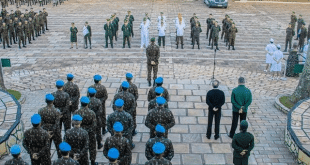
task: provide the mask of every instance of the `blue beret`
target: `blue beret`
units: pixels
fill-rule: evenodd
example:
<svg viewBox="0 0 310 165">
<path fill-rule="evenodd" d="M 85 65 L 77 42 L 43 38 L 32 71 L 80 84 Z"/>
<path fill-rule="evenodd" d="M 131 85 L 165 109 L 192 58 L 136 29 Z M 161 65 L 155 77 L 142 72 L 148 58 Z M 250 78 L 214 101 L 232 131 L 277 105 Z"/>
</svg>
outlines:
<svg viewBox="0 0 310 165">
<path fill-rule="evenodd" d="M 155 93 L 160 94 L 162 94 L 164 91 L 165 90 L 161 87 L 156 87 L 155 89 Z"/>
<path fill-rule="evenodd" d="M 123 130 L 123 125 L 119 122 L 115 122 L 113 126 L 114 131 L 118 132 L 122 132 Z"/>
<path fill-rule="evenodd" d="M 60 80 L 56 81 L 56 86 L 59 87 L 63 87 L 64 85 L 64 81 Z"/>
<path fill-rule="evenodd" d="M 163 83 L 163 78 L 162 77 L 158 77 L 155 81 L 156 84 L 160 84 Z"/>
<path fill-rule="evenodd" d="M 152 148 L 154 153 L 157 154 L 162 154 L 165 150 L 165 145 L 164 144 L 160 142 L 156 142 L 153 146 Z"/>
<path fill-rule="evenodd" d="M 129 88 L 129 83 L 127 81 L 123 81 L 122 83 L 122 87 L 127 88 Z"/>
<path fill-rule="evenodd" d="M 82 98 L 81 96 L 80 102 L 83 103 L 88 104 L 90 101 L 88 97 L 84 96 Z"/>
<path fill-rule="evenodd" d="M 67 73 L 67 78 L 69 78 L 73 79 L 74 77 L 74 75 L 70 73 L 68 75 Z"/>
<path fill-rule="evenodd" d="M 96 89 L 94 88 L 89 88 L 88 91 L 89 94 L 96 94 Z"/>
<path fill-rule="evenodd" d="M 157 124 L 155 128 L 156 132 L 163 133 L 165 133 L 165 129 L 162 125 L 158 124 Z"/>
<path fill-rule="evenodd" d="M 158 105 L 162 105 L 166 103 L 166 99 L 163 97 L 158 97 L 157 96 L 156 101 Z"/>
<path fill-rule="evenodd" d="M 39 124 L 41 121 L 41 116 L 38 114 L 34 114 L 31 118 L 31 123 L 34 124 Z"/>
<path fill-rule="evenodd" d="M 118 159 L 120 154 L 118 150 L 116 148 L 112 148 L 108 150 L 108 157 L 112 159 Z"/>
<path fill-rule="evenodd" d="M 115 106 L 118 107 L 122 107 L 124 104 L 124 100 L 120 99 L 117 99 L 115 102 Z"/>
<path fill-rule="evenodd" d="M 64 152 L 68 152 L 71 151 L 71 146 L 66 142 L 62 142 L 61 144 L 60 142 L 59 149 Z"/>
<path fill-rule="evenodd" d="M 12 155 L 16 155 L 20 154 L 21 150 L 20 146 L 16 144 L 12 146 L 10 150 L 10 151 Z"/>
<path fill-rule="evenodd" d="M 99 81 L 102 79 L 102 76 L 98 75 L 95 75 L 94 78 L 94 80 Z"/>
<path fill-rule="evenodd" d="M 74 115 L 72 118 L 72 120 L 77 121 L 82 121 L 84 119 L 79 115 Z"/>
<path fill-rule="evenodd" d="M 134 76 L 130 73 L 126 73 L 126 78 L 128 78 L 132 79 L 133 77 Z"/>
<path fill-rule="evenodd" d="M 51 94 L 47 94 L 45 98 L 47 101 L 54 101 L 54 96 Z"/>
</svg>

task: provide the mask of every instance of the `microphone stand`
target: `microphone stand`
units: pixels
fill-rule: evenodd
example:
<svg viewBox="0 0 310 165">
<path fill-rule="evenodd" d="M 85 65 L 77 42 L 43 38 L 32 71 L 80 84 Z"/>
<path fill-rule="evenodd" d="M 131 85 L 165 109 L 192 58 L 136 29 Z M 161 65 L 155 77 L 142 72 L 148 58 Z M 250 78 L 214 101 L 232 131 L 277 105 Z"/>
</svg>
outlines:
<svg viewBox="0 0 310 165">
<path fill-rule="evenodd" d="M 212 84 L 215 79 L 214 75 L 216 62 L 215 60 L 216 54 L 216 49 L 214 49 L 214 57 L 213 70 L 213 74 L 211 79 L 210 80 L 210 86 Z"/>
</svg>

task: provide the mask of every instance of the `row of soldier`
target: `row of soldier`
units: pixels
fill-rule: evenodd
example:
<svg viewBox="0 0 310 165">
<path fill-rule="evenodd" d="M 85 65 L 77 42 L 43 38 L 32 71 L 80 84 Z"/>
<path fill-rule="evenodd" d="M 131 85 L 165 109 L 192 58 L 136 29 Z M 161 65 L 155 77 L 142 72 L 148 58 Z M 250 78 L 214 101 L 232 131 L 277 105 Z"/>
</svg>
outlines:
<svg viewBox="0 0 310 165">
<path fill-rule="evenodd" d="M 53 6 L 58 6 L 58 3 L 60 6 L 62 2 L 63 4 L 65 0 L 2 0 L 1 3 L 2 8 L 8 7 L 10 3 L 10 5 L 16 5 L 16 7 L 20 7 L 22 5 L 26 5 L 27 3 L 28 7 L 31 6 L 39 4 L 37 5 L 42 6 L 52 3 L 53 3 Z"/>
<path fill-rule="evenodd" d="M 47 94 L 45 99 L 48 106 L 40 109 L 31 119 L 33 127 L 24 133 L 23 146 L 30 155 L 32 164 L 51 164 L 50 153 L 51 142 L 54 141 L 59 160 L 64 155 L 60 147 L 62 125 L 63 123 L 65 132 L 64 139 L 71 147 L 70 157 L 74 158 L 81 164 L 88 164 L 88 149 L 90 157 L 91 164 L 96 164 L 96 141 L 98 150 L 104 146 L 101 143 L 102 139 L 101 134 L 107 133 L 105 126 L 112 136 L 105 141 L 104 150 L 104 155 L 109 159 L 109 149 L 116 148 L 119 152 L 119 158 L 116 159 L 122 164 L 130 164 L 131 160 L 131 151 L 135 146 L 132 141 L 132 136 L 136 135 L 136 101 L 138 98 L 138 88 L 131 81 L 134 76 L 130 73 L 126 73 L 126 80 L 122 83 L 118 93 L 114 96 L 113 103 L 113 108 L 114 112 L 108 116 L 106 121 L 105 104 L 108 96 L 106 88 L 101 83 L 102 76 L 98 75 L 94 76 L 94 85 L 90 86 L 87 93 L 88 97 L 84 96 L 80 98 L 81 108 L 78 109 L 80 94 L 78 86 L 73 81 L 74 76 L 70 74 L 67 75 L 68 82 L 66 84 L 61 80 L 56 82 L 57 91 L 51 94 Z M 175 122 L 173 114 L 168 108 L 169 95 L 168 90 L 162 87 L 163 82 L 163 78 L 160 77 L 155 80 L 156 87 L 152 87 L 148 92 L 149 110 L 145 124 L 150 130 L 150 139 L 146 145 L 146 156 L 149 161 L 158 161 L 152 158 L 168 162 L 173 158 L 174 153 L 172 143 L 167 137 L 168 129 L 174 126 Z M 152 151 L 156 142 L 163 142 L 165 150 L 161 146 L 161 152 Z M 71 124 L 75 127 L 71 129 Z M 71 122 L 71 113 L 73 117 Z"/>
<path fill-rule="evenodd" d="M 22 13 L 18 7 L 15 12 L 11 9 L 11 13 L 7 12 L 5 8 L 1 11 L 0 24 L 0 39 L 1 37 L 0 43 L 3 42 L 3 49 L 5 49 L 5 43 L 7 46 L 7 48 L 10 48 L 12 44 L 12 40 L 16 45 L 18 40 L 19 49 L 21 49 L 21 43 L 23 47 L 26 47 L 27 41 L 28 39 L 28 43 L 32 45 L 31 40 L 35 40 L 35 36 L 37 37 L 45 33 L 45 30 L 48 30 L 47 25 L 47 19 L 48 13 L 45 8 L 43 8 L 43 12 L 39 11 L 38 13 L 34 12 L 32 7 L 30 13 L 26 8 L 25 13 Z"/>
</svg>

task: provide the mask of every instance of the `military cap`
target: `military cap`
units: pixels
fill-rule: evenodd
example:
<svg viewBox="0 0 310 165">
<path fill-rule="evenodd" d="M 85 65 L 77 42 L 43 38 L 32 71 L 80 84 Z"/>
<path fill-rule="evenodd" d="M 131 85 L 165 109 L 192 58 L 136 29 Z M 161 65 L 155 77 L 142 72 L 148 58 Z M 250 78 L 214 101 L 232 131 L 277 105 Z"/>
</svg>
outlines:
<svg viewBox="0 0 310 165">
<path fill-rule="evenodd" d="M 125 88 L 127 88 L 128 89 L 130 85 L 129 84 L 127 81 L 123 81 L 122 83 L 122 87 Z"/>
<path fill-rule="evenodd" d="M 240 124 L 241 131 L 242 130 L 246 130 L 248 127 L 248 122 L 246 120 L 242 120 Z"/>
<path fill-rule="evenodd" d="M 88 91 L 89 94 L 96 94 L 96 89 L 94 88 L 89 88 Z"/>
<path fill-rule="evenodd" d="M 39 10 L 39 14 L 40 13 L 43 11 Z"/>
<path fill-rule="evenodd" d="M 85 23 L 88 24 L 87 20 Z"/>
<path fill-rule="evenodd" d="M 279 48 L 281 48 L 280 44 L 277 44 L 277 48 L 281 49 Z"/>
<path fill-rule="evenodd" d="M 56 81 L 56 86 L 59 87 L 63 87 L 64 85 L 64 81 L 63 80 L 60 80 Z"/>
<path fill-rule="evenodd" d="M 161 154 L 165 151 L 165 147 L 166 148 L 164 144 L 160 142 L 156 142 L 153 146 L 152 149 L 155 154 Z"/>
<path fill-rule="evenodd" d="M 94 80 L 99 81 L 102 79 L 102 76 L 98 75 L 96 75 L 92 78 L 94 78 Z"/>
<path fill-rule="evenodd" d="M 12 155 L 16 155 L 20 154 L 21 150 L 20 146 L 16 144 L 12 146 L 10 150 L 10 151 Z"/>
<path fill-rule="evenodd" d="M 228 14 L 225 14 L 225 16 L 228 16 Z"/>
<path fill-rule="evenodd" d="M 130 72 L 126 73 L 126 78 L 132 79 L 133 77 L 132 73 L 128 73 Z"/>
<path fill-rule="evenodd" d="M 211 14 L 213 13 L 209 14 L 209 15 L 213 15 Z"/>
<path fill-rule="evenodd" d="M 305 22 L 302 22 L 302 25 L 305 25 Z"/>
<path fill-rule="evenodd" d="M 161 133 L 165 133 L 165 129 L 162 125 L 158 124 L 157 124 L 155 128 L 155 131 Z"/>
<path fill-rule="evenodd" d="M 193 13 L 193 15 L 196 15 L 196 13 Z"/>
<path fill-rule="evenodd" d="M 67 73 L 67 78 L 73 79 L 74 77 L 74 75 L 70 73 L 68 75 Z"/>
<path fill-rule="evenodd" d="M 26 8 L 25 11 L 28 11 Z"/>
<path fill-rule="evenodd" d="M 270 42 L 274 42 L 274 41 L 271 37 Z"/>
<path fill-rule="evenodd" d="M 160 14 L 163 14 L 163 12 L 160 12 Z"/>
<path fill-rule="evenodd" d="M 113 126 L 114 131 L 117 132 L 122 132 L 123 130 L 123 125 L 119 122 L 115 122 Z"/>
<path fill-rule="evenodd" d="M 82 98 L 81 96 L 80 102 L 86 104 L 88 104 L 90 101 L 88 97 L 84 96 Z"/>
<path fill-rule="evenodd" d="M 110 21 L 110 19 L 107 19 L 107 21 Z"/>
<path fill-rule="evenodd" d="M 234 24 L 235 24 L 235 22 L 231 23 Z"/>
<path fill-rule="evenodd" d="M 76 116 L 75 114 L 72 118 L 72 120 L 77 121 L 82 121 L 83 119 L 81 116 L 76 114 Z"/>
<path fill-rule="evenodd" d="M 125 19 L 124 18 L 124 22 L 127 22 L 129 20 Z"/>
<path fill-rule="evenodd" d="M 47 101 L 54 101 L 54 96 L 51 94 L 47 94 L 45 98 Z"/>
<path fill-rule="evenodd" d="M 144 18 L 143 21 L 146 21 L 146 18 Z"/>
<path fill-rule="evenodd" d="M 63 142 L 59 144 L 59 147 L 60 151 L 67 152 L 71 151 L 71 147 L 67 142 Z"/>
<path fill-rule="evenodd" d="M 155 93 L 160 94 L 162 94 L 164 91 L 165 90 L 161 87 L 156 87 L 155 89 Z"/>
<path fill-rule="evenodd" d="M 108 150 L 108 157 L 111 159 L 118 159 L 120 154 L 118 150 L 116 148 L 112 148 Z"/>
<path fill-rule="evenodd" d="M 298 16 L 303 16 L 301 14 Z"/>
<path fill-rule="evenodd" d="M 132 11 L 127 11 L 129 13 Z"/>
<path fill-rule="evenodd" d="M 151 42 L 155 42 L 155 38 L 153 36 L 151 39 Z"/>
<path fill-rule="evenodd" d="M 292 13 L 296 14 L 295 13 L 294 10 Z"/>
<path fill-rule="evenodd" d="M 75 24 L 73 21 L 71 24 Z M 35 12 L 35 14 L 36 14 L 36 13 Z"/>
<path fill-rule="evenodd" d="M 41 121 L 41 116 L 38 114 L 34 114 L 31 118 L 31 123 L 34 124 L 39 124 Z"/>
<path fill-rule="evenodd" d="M 159 78 L 156 78 L 155 82 L 156 84 L 160 84 L 163 83 L 163 78 L 161 77 L 157 77 Z"/>
<path fill-rule="evenodd" d="M 117 99 L 115 102 L 115 106 L 118 107 L 122 107 L 124 104 L 124 100 L 122 99 Z"/>
<path fill-rule="evenodd" d="M 156 101 L 158 105 L 162 105 L 166 103 L 166 99 L 163 97 L 158 97 L 157 96 Z"/>
</svg>

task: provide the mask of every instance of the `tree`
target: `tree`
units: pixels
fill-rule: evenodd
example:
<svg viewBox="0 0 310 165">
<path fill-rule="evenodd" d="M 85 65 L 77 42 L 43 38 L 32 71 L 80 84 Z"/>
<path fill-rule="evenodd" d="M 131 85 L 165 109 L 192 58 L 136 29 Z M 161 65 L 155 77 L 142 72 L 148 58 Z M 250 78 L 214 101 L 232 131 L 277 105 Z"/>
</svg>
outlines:
<svg viewBox="0 0 310 165">
<path fill-rule="evenodd" d="M 310 97 L 310 54 L 310 45 L 307 52 L 307 57 L 306 61 L 304 65 L 303 71 L 300 77 L 298 85 L 295 90 L 293 94 L 289 97 L 289 99 L 292 103 L 296 103 L 301 100 L 306 98 Z"/>
</svg>

